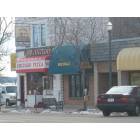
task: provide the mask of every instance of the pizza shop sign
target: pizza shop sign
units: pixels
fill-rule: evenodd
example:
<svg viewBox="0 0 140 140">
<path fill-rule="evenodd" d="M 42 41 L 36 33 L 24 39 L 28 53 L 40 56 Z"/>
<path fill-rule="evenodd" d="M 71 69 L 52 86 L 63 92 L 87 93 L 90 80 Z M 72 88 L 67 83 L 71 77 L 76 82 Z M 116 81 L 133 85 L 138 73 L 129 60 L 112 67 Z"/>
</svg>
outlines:
<svg viewBox="0 0 140 140">
<path fill-rule="evenodd" d="M 49 63 L 49 57 L 45 56 L 35 56 L 37 57 L 23 58 L 19 58 L 17 59 L 16 68 L 16 72 L 19 73 L 34 72 L 46 72 L 48 71 Z"/>
</svg>

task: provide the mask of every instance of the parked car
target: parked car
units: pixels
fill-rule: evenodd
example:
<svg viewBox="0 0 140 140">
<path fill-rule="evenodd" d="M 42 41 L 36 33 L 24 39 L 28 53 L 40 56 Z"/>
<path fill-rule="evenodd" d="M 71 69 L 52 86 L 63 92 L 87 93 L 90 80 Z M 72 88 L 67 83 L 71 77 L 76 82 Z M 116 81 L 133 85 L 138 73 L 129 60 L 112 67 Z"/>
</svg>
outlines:
<svg viewBox="0 0 140 140">
<path fill-rule="evenodd" d="M 9 85 L 0 85 L 0 104 L 3 105 L 9 106 L 12 105 L 16 104 L 17 98 L 16 100 L 17 94 L 17 86 L 16 85 L 12 85 L 8 84 Z"/>
<path fill-rule="evenodd" d="M 129 116 L 136 116 L 140 115 L 140 86 L 114 86 L 108 91 L 104 94 L 99 95 L 97 99 L 97 107 L 101 110 L 102 110 L 104 116 L 108 116 L 113 112 L 127 112 Z"/>
</svg>

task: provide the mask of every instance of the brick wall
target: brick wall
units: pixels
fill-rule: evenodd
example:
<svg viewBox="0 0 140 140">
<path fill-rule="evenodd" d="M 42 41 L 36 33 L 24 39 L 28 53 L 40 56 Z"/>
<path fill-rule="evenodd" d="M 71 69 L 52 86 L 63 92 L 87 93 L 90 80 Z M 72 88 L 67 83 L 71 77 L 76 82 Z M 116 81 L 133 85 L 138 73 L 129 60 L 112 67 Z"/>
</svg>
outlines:
<svg viewBox="0 0 140 140">
<path fill-rule="evenodd" d="M 110 71 L 109 70 L 109 65 L 108 61 L 104 62 L 98 62 L 98 72 L 103 73 Z M 117 66 L 115 61 L 112 61 L 112 72 L 117 72 Z"/>
<path fill-rule="evenodd" d="M 64 78 L 64 104 L 67 105 L 65 104 L 78 105 L 83 105 L 83 98 L 82 97 L 78 99 L 74 98 L 76 99 L 72 98 L 70 98 L 69 95 L 69 81 L 68 76 L 65 75 Z M 93 92 L 93 87 L 94 89 L 93 84 L 93 75 L 91 75 L 89 82 L 90 83 L 89 86 L 89 103 L 87 104 L 92 105 L 93 105 L 93 97 L 94 99 Z"/>
</svg>

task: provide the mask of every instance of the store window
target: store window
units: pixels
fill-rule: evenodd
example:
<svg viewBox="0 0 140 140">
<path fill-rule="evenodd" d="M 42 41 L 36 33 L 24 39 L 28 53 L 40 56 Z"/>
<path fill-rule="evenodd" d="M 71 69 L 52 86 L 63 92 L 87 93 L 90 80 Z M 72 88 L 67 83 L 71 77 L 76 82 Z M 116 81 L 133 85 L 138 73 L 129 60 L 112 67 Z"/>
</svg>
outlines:
<svg viewBox="0 0 140 140">
<path fill-rule="evenodd" d="M 72 97 L 83 97 L 82 86 L 81 80 L 81 76 L 79 75 L 72 75 L 70 76 L 69 77 L 69 82 L 70 86 L 69 84 L 70 93 L 69 96 Z"/>
<path fill-rule="evenodd" d="M 53 75 L 49 75 L 47 76 L 43 76 L 43 89 L 46 90 L 53 90 Z"/>
<path fill-rule="evenodd" d="M 44 77 L 44 73 L 27 73 L 27 94 L 30 94 L 28 95 L 33 94 L 34 94 L 34 90 L 37 90 L 39 94 L 43 94 L 42 78 L 43 75 Z"/>
<path fill-rule="evenodd" d="M 130 84 L 133 85 L 140 85 L 140 73 L 131 73 L 130 76 Z"/>
</svg>

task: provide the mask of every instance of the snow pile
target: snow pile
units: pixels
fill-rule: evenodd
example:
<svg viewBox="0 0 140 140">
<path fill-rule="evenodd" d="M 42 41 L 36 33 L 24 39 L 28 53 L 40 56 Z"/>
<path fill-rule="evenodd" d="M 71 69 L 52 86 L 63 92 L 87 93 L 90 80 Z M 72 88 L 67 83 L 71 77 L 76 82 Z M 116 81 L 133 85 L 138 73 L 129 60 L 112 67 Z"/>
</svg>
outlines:
<svg viewBox="0 0 140 140">
<path fill-rule="evenodd" d="M 60 114 L 61 112 L 61 114 L 65 112 L 57 111 L 51 111 L 51 113 L 58 114 Z"/>
<path fill-rule="evenodd" d="M 50 109 L 56 109 L 56 106 L 54 105 L 50 106 L 49 105 Z"/>
<path fill-rule="evenodd" d="M 86 115 L 93 114 L 93 112 L 85 111 L 81 111 L 80 114 Z"/>
<path fill-rule="evenodd" d="M 12 110 L 9 112 L 14 113 L 22 113 L 16 110 Z"/>
<path fill-rule="evenodd" d="M 43 110 L 41 113 L 41 114 L 50 113 L 51 111 L 51 109 L 45 109 L 47 110 Z"/>
<path fill-rule="evenodd" d="M 21 111 L 22 113 L 26 113 L 29 114 L 33 112 L 29 109 L 26 109 Z"/>
<path fill-rule="evenodd" d="M 44 110 L 40 113 L 42 114 L 49 113 L 53 114 L 57 114 L 64 113 L 63 111 L 54 111 L 50 109 L 45 109 L 47 110 Z"/>
<path fill-rule="evenodd" d="M 102 112 L 100 111 L 95 110 L 93 111 L 82 111 L 76 112 L 72 112 L 72 114 L 83 115 L 102 115 Z"/>
<path fill-rule="evenodd" d="M 72 114 L 79 114 L 79 112 L 72 112 Z"/>
</svg>

